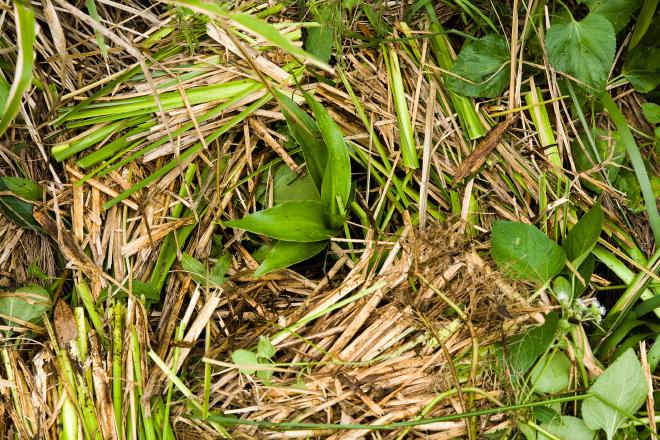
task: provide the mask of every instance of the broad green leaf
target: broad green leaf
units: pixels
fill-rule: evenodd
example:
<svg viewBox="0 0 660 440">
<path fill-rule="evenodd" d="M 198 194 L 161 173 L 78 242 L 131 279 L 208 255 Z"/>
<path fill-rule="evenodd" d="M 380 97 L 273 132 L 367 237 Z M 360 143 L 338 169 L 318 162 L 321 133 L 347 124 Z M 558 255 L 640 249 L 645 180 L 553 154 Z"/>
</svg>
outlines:
<svg viewBox="0 0 660 440">
<path fill-rule="evenodd" d="M 533 328 L 522 334 L 511 338 L 505 346 L 499 351 L 500 355 L 500 359 L 504 362 L 514 380 L 519 378 L 532 367 L 537 358 L 548 349 L 554 341 L 559 321 L 558 316 L 556 312 L 551 312 L 546 317 L 543 325 Z"/>
<path fill-rule="evenodd" d="M 259 362 L 256 354 L 250 351 L 242 349 L 238 349 L 231 354 L 232 362 L 238 366 L 240 372 L 247 375 L 251 375 L 255 373 L 256 369 L 249 367 L 255 367 L 259 366 Z"/>
<path fill-rule="evenodd" d="M 639 213 L 644 211 L 644 206 L 641 188 L 634 172 L 625 169 L 621 169 L 618 179 L 614 183 L 615 188 L 626 196 L 626 207 L 631 211 L 635 213 Z"/>
<path fill-rule="evenodd" d="M 11 192 L 18 197 L 28 200 L 38 202 L 42 200 L 43 192 L 41 186 L 29 179 L 18 177 L 0 177 L 0 191 L 7 191 Z"/>
<path fill-rule="evenodd" d="M 301 175 L 293 171 L 285 164 L 281 164 L 275 168 L 272 175 L 273 195 L 273 204 L 276 205 L 286 202 L 297 201 L 316 201 L 320 202 L 320 195 L 310 174 L 306 173 Z M 267 172 L 262 175 L 262 182 L 259 186 L 256 193 L 257 200 L 262 200 L 265 204 L 266 200 L 266 184 Z"/>
<path fill-rule="evenodd" d="M 305 92 L 305 99 L 313 111 L 320 131 L 328 151 L 328 156 L 321 191 L 321 200 L 330 214 L 334 216 L 330 220 L 331 227 L 338 228 L 344 223 L 341 217 L 349 201 L 351 186 L 351 167 L 347 144 L 339 128 L 321 103 Z"/>
<path fill-rule="evenodd" d="M 334 32 L 334 28 L 326 23 L 324 23 L 320 26 L 316 27 L 309 27 L 307 30 L 307 37 L 305 41 L 305 49 L 321 61 L 325 63 L 329 62 L 331 57 L 333 44 Z"/>
<path fill-rule="evenodd" d="M 28 90 L 31 84 L 37 26 L 34 14 L 30 6 L 19 1 L 13 1 L 16 20 L 16 31 L 18 47 L 18 54 L 14 74 L 14 78 L 5 103 L 0 119 L 0 136 L 6 131 L 10 124 L 18 113 L 23 94 Z"/>
<path fill-rule="evenodd" d="M 531 372 L 531 382 L 535 391 L 542 393 L 555 394 L 568 388 L 570 377 L 571 363 L 569 359 L 563 351 L 559 351 L 549 354 L 538 362 Z"/>
<path fill-rule="evenodd" d="M 144 296 L 146 302 L 156 302 L 160 300 L 160 291 L 154 287 L 150 283 L 143 282 L 137 279 L 132 279 L 132 294 L 138 298 Z M 117 294 L 113 294 L 113 298 L 116 298 Z"/>
<path fill-rule="evenodd" d="M 588 392 L 593 395 L 584 400 L 582 406 L 582 416 L 587 426 L 591 429 L 603 429 L 609 440 L 613 438 L 615 433 L 627 419 L 626 414 L 634 414 L 643 404 L 647 395 L 647 385 L 642 367 L 633 349 L 629 349 L 616 359 L 596 380 Z M 600 397 L 610 404 L 603 402 Z"/>
<path fill-rule="evenodd" d="M 52 303 L 49 293 L 44 288 L 34 285 L 29 285 L 20 288 L 12 292 L 4 292 L 0 293 L 0 311 L 7 325 L 14 326 L 22 326 L 19 320 L 37 324 L 42 324 L 42 315 L 50 310 Z M 14 321 L 10 318 L 15 318 L 19 321 Z"/>
<path fill-rule="evenodd" d="M 273 247 L 269 250 L 260 266 L 255 271 L 254 276 L 258 277 L 275 270 L 285 268 L 297 263 L 307 260 L 320 252 L 327 246 L 327 241 L 309 242 L 303 242 L 281 241 L 275 243 Z"/>
<path fill-rule="evenodd" d="M 269 359 L 273 357 L 276 353 L 276 349 L 273 345 L 269 340 L 267 336 L 260 336 L 257 348 L 257 356 L 262 358 Z"/>
<path fill-rule="evenodd" d="M 596 203 L 575 225 L 568 234 L 562 244 L 564 250 L 569 261 L 571 261 L 575 267 L 579 267 L 584 260 L 594 247 L 602 231 L 603 219 L 603 212 L 599 203 Z"/>
<path fill-rule="evenodd" d="M 453 75 L 446 76 L 446 82 L 449 89 L 460 95 L 473 97 L 492 98 L 498 96 L 509 83 L 509 73 L 510 52 L 506 40 L 503 36 L 493 34 L 467 43 L 460 52 L 452 69 Z"/>
<path fill-rule="evenodd" d="M 617 33 L 627 25 L 633 13 L 641 6 L 642 0 L 585 0 L 584 3 L 589 7 L 591 14 L 598 14 L 608 19 Z"/>
<path fill-rule="evenodd" d="M 631 50 L 623 66 L 622 73 L 636 90 L 641 93 L 647 93 L 656 89 L 660 83 L 660 48 L 640 44 Z"/>
<path fill-rule="evenodd" d="M 515 279 L 535 280 L 544 283 L 561 271 L 566 260 L 566 255 L 560 246 L 550 239 L 540 230 L 530 224 L 506 221 L 498 221 L 493 224 L 492 233 L 491 254 L 493 259 L 501 271 L 508 276 Z"/>
<path fill-rule="evenodd" d="M 595 436 L 596 432 L 588 428 L 582 419 L 570 416 L 563 416 L 553 419 L 549 424 L 543 424 L 542 428 L 546 430 L 550 433 L 561 439 L 580 440 L 593 440 Z M 539 433 L 538 440 L 550 440 L 548 437 L 541 433 Z"/>
<path fill-rule="evenodd" d="M 301 146 L 306 163 L 306 167 L 314 182 L 319 193 L 321 192 L 322 184 L 328 157 L 328 151 L 318 126 L 314 120 L 291 99 L 279 92 L 277 96 L 281 109 L 291 133 L 296 142 Z"/>
<path fill-rule="evenodd" d="M 326 225 L 326 214 L 323 204 L 313 201 L 294 201 L 280 204 L 272 208 L 256 212 L 238 220 L 224 222 L 225 226 L 247 230 L 253 233 L 265 235 L 279 240 L 299 242 L 314 242 L 326 240 L 337 233 L 337 228 Z"/>
<path fill-rule="evenodd" d="M 205 265 L 195 258 L 185 252 L 181 259 L 181 266 L 197 283 L 203 286 L 221 287 L 224 282 L 224 272 L 220 275 L 212 274 Z"/>
<path fill-rule="evenodd" d="M 552 25 L 547 33 L 545 41 L 549 62 L 554 68 L 574 77 L 583 83 L 599 91 L 603 90 L 611 67 L 613 63 L 616 49 L 616 36 L 611 23 L 604 16 L 590 14 L 579 22 L 571 19 L 568 23 L 557 23 Z"/>
<path fill-rule="evenodd" d="M 653 103 L 643 103 L 642 106 L 642 111 L 645 117 L 649 123 L 654 124 L 660 124 L 660 105 Z"/>
</svg>

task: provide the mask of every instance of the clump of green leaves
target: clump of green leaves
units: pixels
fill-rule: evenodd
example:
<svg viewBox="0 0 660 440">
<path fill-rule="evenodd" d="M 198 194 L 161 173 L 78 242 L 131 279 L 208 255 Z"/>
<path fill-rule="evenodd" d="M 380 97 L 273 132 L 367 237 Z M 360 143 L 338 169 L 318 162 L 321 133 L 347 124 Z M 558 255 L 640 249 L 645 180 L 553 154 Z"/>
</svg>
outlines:
<svg viewBox="0 0 660 440">
<path fill-rule="evenodd" d="M 302 149 L 308 172 L 316 189 L 316 193 L 307 189 L 299 192 L 300 200 L 288 200 L 267 209 L 253 213 L 239 220 L 224 222 L 226 226 L 238 228 L 273 238 L 277 241 L 265 251 L 265 258 L 255 272 L 256 277 L 274 270 L 286 267 L 312 257 L 324 249 L 329 238 L 337 234 L 346 220 L 348 206 L 351 194 L 351 171 L 348 147 L 339 128 L 324 107 L 310 95 L 304 92 L 305 100 L 314 113 L 314 120 L 291 99 L 278 93 L 278 99 L 292 137 Z"/>
<path fill-rule="evenodd" d="M 238 366 L 240 372 L 248 376 L 255 374 L 260 380 L 268 381 L 272 374 L 272 370 L 258 369 L 259 366 L 266 366 L 272 363 L 272 359 L 275 355 L 277 350 L 266 336 L 260 336 L 256 351 L 241 349 L 236 350 L 231 354 L 232 362 Z"/>
</svg>

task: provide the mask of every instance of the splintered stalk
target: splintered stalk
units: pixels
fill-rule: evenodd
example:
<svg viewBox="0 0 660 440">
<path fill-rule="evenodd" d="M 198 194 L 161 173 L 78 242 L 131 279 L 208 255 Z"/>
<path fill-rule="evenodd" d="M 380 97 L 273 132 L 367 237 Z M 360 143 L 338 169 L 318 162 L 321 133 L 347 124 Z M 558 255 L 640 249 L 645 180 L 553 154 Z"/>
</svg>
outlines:
<svg viewBox="0 0 660 440">
<path fill-rule="evenodd" d="M 545 104 L 541 104 L 542 100 L 542 96 L 540 88 L 532 85 L 532 90 L 525 95 L 525 101 L 530 107 L 530 114 L 538 135 L 539 141 L 544 150 L 547 160 L 560 169 L 562 167 L 562 163 L 556 143 L 556 142 Z"/>
<path fill-rule="evenodd" d="M 398 125 L 403 162 L 406 167 L 414 169 L 419 168 L 419 163 L 415 145 L 415 138 L 408 108 L 407 100 L 402 78 L 400 65 L 397 53 L 395 49 L 384 46 L 385 52 L 385 59 L 388 72 L 388 77 L 390 81 L 390 87 L 394 102 Z"/>
</svg>

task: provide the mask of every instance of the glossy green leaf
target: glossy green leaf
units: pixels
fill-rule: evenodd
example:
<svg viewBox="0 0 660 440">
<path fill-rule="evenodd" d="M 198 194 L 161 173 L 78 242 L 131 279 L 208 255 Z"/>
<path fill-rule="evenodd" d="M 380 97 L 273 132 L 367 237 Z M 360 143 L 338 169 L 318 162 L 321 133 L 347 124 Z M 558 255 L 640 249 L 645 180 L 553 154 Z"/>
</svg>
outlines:
<svg viewBox="0 0 660 440">
<path fill-rule="evenodd" d="M 297 263 L 307 260 L 320 252 L 327 246 L 328 241 L 310 242 L 301 242 L 281 241 L 275 243 L 273 247 L 269 250 L 260 266 L 255 271 L 254 276 L 258 277 L 275 270 L 285 268 Z"/>
<path fill-rule="evenodd" d="M 492 98 L 498 96 L 509 83 L 509 73 L 510 52 L 505 37 L 493 34 L 467 43 L 458 56 L 452 69 L 453 75 L 446 76 L 446 82 L 449 89 L 460 95 L 474 97 Z"/>
<path fill-rule="evenodd" d="M 559 321 L 558 316 L 556 312 L 551 312 L 546 316 L 544 324 L 533 328 L 520 335 L 513 337 L 499 350 L 500 358 L 504 363 L 511 375 L 512 379 L 519 378 L 531 368 L 540 355 L 549 349 L 554 340 Z"/>
<path fill-rule="evenodd" d="M 643 404 L 647 395 L 647 385 L 642 367 L 634 351 L 629 349 L 616 359 L 596 380 L 588 392 L 593 395 L 584 400 L 582 406 L 582 416 L 587 426 L 591 429 L 604 429 L 608 439 L 611 440 L 616 432 L 627 419 L 626 414 L 634 414 Z M 601 398 L 607 401 L 610 405 L 604 402 Z"/>
<path fill-rule="evenodd" d="M 259 362 L 256 354 L 250 351 L 242 349 L 240 349 L 233 352 L 231 358 L 232 358 L 232 362 L 238 366 L 240 372 L 247 375 L 253 375 L 257 369 L 253 368 L 259 366 Z"/>
<path fill-rule="evenodd" d="M 558 351 L 553 353 L 549 353 L 546 357 L 541 359 L 533 369 L 531 373 L 531 382 L 536 392 L 554 394 L 564 390 L 568 388 L 570 377 L 571 363 L 569 359 L 563 351 Z"/>
<path fill-rule="evenodd" d="M 549 424 L 543 424 L 541 427 L 560 439 L 581 440 L 593 440 L 596 434 L 596 432 L 588 428 L 582 419 L 570 416 L 563 416 L 553 419 Z M 539 433 L 538 440 L 550 440 L 548 437 L 541 433 Z"/>
<path fill-rule="evenodd" d="M 4 292 L 0 293 L 0 314 L 4 315 L 3 317 L 6 324 L 12 326 L 22 326 L 22 324 L 18 321 L 24 321 L 40 325 L 42 322 L 42 315 L 50 310 L 52 306 L 52 302 L 49 294 L 44 288 L 34 285 L 29 285 L 20 288 L 12 292 Z M 15 321 L 10 318 L 18 319 Z"/>
<path fill-rule="evenodd" d="M 21 198 L 24 199 L 37 202 L 42 201 L 43 193 L 41 186 L 31 180 L 26 178 L 5 176 L 7 177 L 0 177 L 0 191 L 8 191 Z"/>
<path fill-rule="evenodd" d="M 589 7 L 591 14 L 598 14 L 608 19 L 617 33 L 624 28 L 628 23 L 633 13 L 641 6 L 642 0 L 585 0 L 584 3 Z"/>
<path fill-rule="evenodd" d="M 322 184 L 328 157 L 328 151 L 318 126 L 314 120 L 291 99 L 281 93 L 277 93 L 277 97 L 280 104 L 281 110 L 287 122 L 288 127 L 297 144 L 301 146 L 306 164 L 306 168 L 313 180 L 319 193 L 321 192 Z"/>
<path fill-rule="evenodd" d="M 660 83 L 660 47 L 656 47 L 640 44 L 631 50 L 623 66 L 622 73 L 636 90 L 641 93 L 647 93 L 656 89 Z"/>
<path fill-rule="evenodd" d="M 5 103 L 0 119 L 0 136 L 6 131 L 10 124 L 18 113 L 23 94 L 28 90 L 31 84 L 37 26 L 34 14 L 30 6 L 18 1 L 13 2 L 16 21 L 16 30 L 18 50 L 18 54 L 14 74 L 14 78 Z"/>
<path fill-rule="evenodd" d="M 642 103 L 642 111 L 645 117 L 649 123 L 654 124 L 660 124 L 660 105 L 653 103 Z"/>
<path fill-rule="evenodd" d="M 321 200 L 331 215 L 330 224 L 333 228 L 339 228 L 343 223 L 341 217 L 349 201 L 351 186 L 351 168 L 347 145 L 339 128 L 324 107 L 313 97 L 306 93 L 305 97 L 308 104 L 313 110 L 320 131 L 328 150 L 328 156 L 321 189 Z"/>
<path fill-rule="evenodd" d="M 326 240 L 337 233 L 337 229 L 326 225 L 326 214 L 323 204 L 313 201 L 295 201 L 280 204 L 272 208 L 256 212 L 238 220 L 224 222 L 225 226 L 247 230 L 253 233 L 265 235 L 279 240 L 301 242 L 313 242 Z"/>
<path fill-rule="evenodd" d="M 575 225 L 568 234 L 562 244 L 564 250 L 568 259 L 575 267 L 579 267 L 584 260 L 594 247 L 601 233 L 603 225 L 603 210 L 599 203 L 596 203 Z"/>
<path fill-rule="evenodd" d="M 612 25 L 604 16 L 590 14 L 580 21 L 571 20 L 567 22 L 556 23 L 551 26 L 547 33 L 545 41 L 549 62 L 554 68 L 572 76 L 583 83 L 599 91 L 604 89 L 609 72 L 614 60 L 616 45 L 616 35 Z"/>
<path fill-rule="evenodd" d="M 566 260 L 566 255 L 562 248 L 549 238 L 541 231 L 532 225 L 522 223 L 506 221 L 498 221 L 493 224 L 492 233 L 491 254 L 499 269 L 506 275 L 512 278 L 534 280 L 544 283 L 561 271 Z"/>
</svg>

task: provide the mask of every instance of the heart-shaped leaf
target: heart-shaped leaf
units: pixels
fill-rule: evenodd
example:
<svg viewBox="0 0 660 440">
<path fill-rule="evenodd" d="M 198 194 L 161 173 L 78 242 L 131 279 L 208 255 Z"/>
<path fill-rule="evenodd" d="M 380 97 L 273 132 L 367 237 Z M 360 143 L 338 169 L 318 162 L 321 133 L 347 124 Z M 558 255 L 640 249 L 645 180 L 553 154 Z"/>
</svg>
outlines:
<svg viewBox="0 0 660 440">
<path fill-rule="evenodd" d="M 607 18 L 596 14 L 590 14 L 581 21 L 569 20 L 571 21 L 553 24 L 548 31 L 545 41 L 549 62 L 555 68 L 577 79 L 583 83 L 599 91 L 604 89 L 606 80 L 614 60 L 616 45 L 616 36 L 613 26 Z"/>
</svg>

